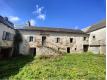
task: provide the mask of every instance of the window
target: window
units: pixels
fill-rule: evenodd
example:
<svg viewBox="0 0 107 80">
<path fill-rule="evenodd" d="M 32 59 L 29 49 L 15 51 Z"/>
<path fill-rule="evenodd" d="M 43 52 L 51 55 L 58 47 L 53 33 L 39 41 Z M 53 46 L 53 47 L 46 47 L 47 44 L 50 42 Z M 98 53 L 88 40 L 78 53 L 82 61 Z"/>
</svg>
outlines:
<svg viewBox="0 0 107 80">
<path fill-rule="evenodd" d="M 93 39 L 95 39 L 95 36 L 93 36 Z"/>
<path fill-rule="evenodd" d="M 85 42 L 86 38 L 85 36 L 83 40 L 84 40 Z"/>
<path fill-rule="evenodd" d="M 60 37 L 59 39 L 58 37 L 56 42 L 57 44 L 60 40 Z"/>
<path fill-rule="evenodd" d="M 5 40 L 10 40 L 10 36 L 11 36 L 9 32 L 6 32 Z"/>
<path fill-rule="evenodd" d="M 13 40 L 14 35 L 8 32 L 4 31 L 3 33 L 2 40 Z"/>
<path fill-rule="evenodd" d="M 75 52 L 77 49 L 78 48 L 75 48 Z"/>
<path fill-rule="evenodd" d="M 70 43 L 74 42 L 73 41 L 73 38 L 70 38 Z"/>
<path fill-rule="evenodd" d="M 5 40 L 6 32 L 4 31 L 3 33 L 2 40 Z"/>
<path fill-rule="evenodd" d="M 29 42 L 32 42 L 33 40 L 33 36 L 30 36 L 29 38 Z"/>
<path fill-rule="evenodd" d="M 11 34 L 10 39 L 13 40 L 14 38 L 14 34 Z"/>
<path fill-rule="evenodd" d="M 36 48 L 31 48 L 29 49 L 30 55 L 31 53 L 34 57 L 36 54 Z"/>
</svg>

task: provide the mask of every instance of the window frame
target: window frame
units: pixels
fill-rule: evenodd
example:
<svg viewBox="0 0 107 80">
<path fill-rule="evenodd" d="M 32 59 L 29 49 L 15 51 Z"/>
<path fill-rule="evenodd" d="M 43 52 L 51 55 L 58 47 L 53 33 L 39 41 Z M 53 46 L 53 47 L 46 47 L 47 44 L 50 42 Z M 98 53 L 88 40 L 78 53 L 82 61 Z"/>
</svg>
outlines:
<svg viewBox="0 0 107 80">
<path fill-rule="evenodd" d="M 87 37 L 83 37 L 83 40 L 86 41 L 87 39 Z"/>
<path fill-rule="evenodd" d="M 73 38 L 70 38 L 70 43 L 73 43 Z"/>
<path fill-rule="evenodd" d="M 34 37 L 33 36 L 29 36 L 29 42 L 33 42 Z"/>
<path fill-rule="evenodd" d="M 3 31 L 2 40 L 5 40 L 12 41 L 14 37 L 14 35 L 9 32 Z"/>
<path fill-rule="evenodd" d="M 3 31 L 2 38 L 2 40 L 5 40 L 6 36 L 6 31 Z"/>
</svg>

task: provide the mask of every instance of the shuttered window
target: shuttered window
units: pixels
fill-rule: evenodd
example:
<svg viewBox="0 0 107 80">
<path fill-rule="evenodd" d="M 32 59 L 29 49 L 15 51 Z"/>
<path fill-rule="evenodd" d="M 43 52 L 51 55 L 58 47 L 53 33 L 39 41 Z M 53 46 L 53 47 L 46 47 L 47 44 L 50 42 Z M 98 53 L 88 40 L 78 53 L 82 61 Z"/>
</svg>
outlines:
<svg viewBox="0 0 107 80">
<path fill-rule="evenodd" d="M 8 32 L 4 31 L 3 30 L 2 40 L 13 40 L 14 35 Z"/>
<path fill-rule="evenodd" d="M 5 39 L 6 32 L 4 31 L 3 31 L 2 40 L 6 40 Z"/>
</svg>

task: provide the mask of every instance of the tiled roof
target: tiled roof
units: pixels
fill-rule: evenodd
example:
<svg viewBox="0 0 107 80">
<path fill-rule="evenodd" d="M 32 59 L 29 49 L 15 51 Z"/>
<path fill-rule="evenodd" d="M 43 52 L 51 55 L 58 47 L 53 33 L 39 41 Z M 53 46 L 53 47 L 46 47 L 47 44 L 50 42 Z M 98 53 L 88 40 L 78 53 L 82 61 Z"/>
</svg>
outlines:
<svg viewBox="0 0 107 80">
<path fill-rule="evenodd" d="M 85 34 L 87 33 L 82 32 L 84 31 L 74 29 L 70 29 L 58 28 L 54 28 L 46 27 L 42 27 L 30 26 L 31 27 L 26 27 L 23 29 L 18 29 L 21 30 L 25 30 L 38 31 L 42 31 L 55 32 L 59 32 L 72 33 Z"/>
<path fill-rule="evenodd" d="M 9 19 L 6 17 L 4 17 L 0 16 L 0 23 L 2 23 L 6 25 L 6 26 L 11 28 L 14 29 L 14 24 L 7 20 Z"/>
<path fill-rule="evenodd" d="M 100 29 L 107 27 L 106 26 L 106 20 L 104 20 L 99 23 L 95 24 L 88 28 L 86 32 L 88 32 L 86 33 L 94 31 Z"/>
</svg>

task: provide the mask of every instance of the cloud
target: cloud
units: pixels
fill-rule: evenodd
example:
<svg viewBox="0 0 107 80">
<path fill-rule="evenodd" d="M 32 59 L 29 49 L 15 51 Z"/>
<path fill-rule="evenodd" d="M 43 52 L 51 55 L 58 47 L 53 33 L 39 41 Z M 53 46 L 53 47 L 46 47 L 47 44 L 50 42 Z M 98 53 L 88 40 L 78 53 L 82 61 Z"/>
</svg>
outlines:
<svg viewBox="0 0 107 80">
<path fill-rule="evenodd" d="M 75 26 L 74 29 L 79 29 L 79 27 L 77 26 Z"/>
<path fill-rule="evenodd" d="M 42 20 L 45 20 L 46 16 L 45 14 L 41 14 L 37 16 L 39 17 L 38 18 Z"/>
<path fill-rule="evenodd" d="M 45 7 L 39 7 L 37 4 L 36 7 L 36 11 L 33 13 L 42 14 L 42 12 L 44 8 Z"/>
<path fill-rule="evenodd" d="M 34 25 L 35 27 L 36 23 L 34 19 L 31 19 L 30 22 L 33 27 Z"/>
<path fill-rule="evenodd" d="M 20 18 L 16 16 L 9 16 L 9 20 L 13 22 L 16 22 L 20 20 Z"/>
<path fill-rule="evenodd" d="M 36 15 L 38 19 L 43 20 L 47 19 L 46 18 L 46 14 L 44 12 L 44 7 L 39 7 L 39 5 L 36 5 L 36 9 L 37 10 L 33 11 L 33 15 L 34 13 Z"/>
</svg>

